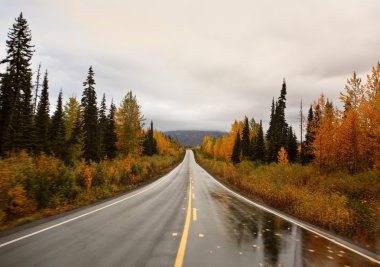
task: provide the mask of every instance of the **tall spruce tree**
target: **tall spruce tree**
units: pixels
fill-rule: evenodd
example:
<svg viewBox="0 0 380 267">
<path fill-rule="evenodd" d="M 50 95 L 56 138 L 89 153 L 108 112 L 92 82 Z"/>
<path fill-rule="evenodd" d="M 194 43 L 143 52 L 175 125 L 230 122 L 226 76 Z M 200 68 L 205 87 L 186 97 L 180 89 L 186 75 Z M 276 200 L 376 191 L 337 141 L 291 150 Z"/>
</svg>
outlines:
<svg viewBox="0 0 380 267">
<path fill-rule="evenodd" d="M 102 159 L 106 156 L 105 139 L 106 132 L 107 126 L 107 122 L 108 122 L 106 113 L 107 111 L 105 94 L 103 94 L 103 95 L 99 111 L 98 133 L 98 137 L 99 154 L 99 158 Z"/>
<path fill-rule="evenodd" d="M 305 164 L 311 162 L 314 158 L 313 147 L 313 143 L 315 139 L 314 136 L 315 134 L 313 128 L 314 114 L 313 109 L 311 104 L 308 113 L 306 130 L 304 146 L 304 151 L 302 159 L 301 159 L 303 164 Z"/>
<path fill-rule="evenodd" d="M 45 153 L 50 153 L 50 138 L 49 134 L 50 126 L 49 104 L 48 81 L 48 73 L 46 69 L 42 85 L 42 89 L 39 102 L 38 101 L 37 111 L 35 119 L 36 138 L 36 142 L 35 146 L 36 150 L 36 153 L 44 152 Z"/>
<path fill-rule="evenodd" d="M 250 157 L 252 161 L 258 160 L 257 159 L 257 155 L 256 150 L 257 144 L 258 138 L 257 140 L 258 135 L 256 134 L 254 134 L 251 139 L 250 142 Z"/>
<path fill-rule="evenodd" d="M 83 116 L 83 122 L 84 144 L 84 157 L 87 161 L 92 160 L 98 160 L 99 156 L 98 149 L 98 118 L 97 99 L 95 90 L 94 86 L 95 84 L 94 75 L 94 71 L 90 65 L 86 81 L 83 83 L 84 89 L 81 101 L 81 108 Z"/>
<path fill-rule="evenodd" d="M 265 161 L 265 146 L 263 129 L 262 125 L 262 121 L 260 120 L 259 132 L 258 132 L 256 145 L 255 146 L 255 160 Z"/>
<path fill-rule="evenodd" d="M 105 137 L 104 142 L 105 140 L 105 146 L 106 154 L 108 158 L 113 159 L 116 155 L 117 150 L 116 145 L 117 139 L 115 123 L 115 117 L 116 107 L 111 100 L 111 104 L 109 113 L 107 117 L 107 125 Z"/>
<path fill-rule="evenodd" d="M 297 141 L 295 133 L 293 131 L 292 126 L 289 126 L 287 133 L 287 146 L 286 148 L 289 160 L 289 161 L 293 162 L 296 160 L 297 156 Z"/>
<path fill-rule="evenodd" d="M 62 91 L 59 92 L 56 109 L 52 117 L 51 124 L 51 129 L 50 133 L 51 139 L 51 148 L 54 155 L 62 159 L 64 158 L 65 148 L 65 129 L 63 117 Z"/>
<path fill-rule="evenodd" d="M 288 126 L 285 118 L 286 100 L 287 88 L 285 78 L 283 81 L 282 88 L 277 102 L 272 101 L 271 117 L 270 119 L 269 128 L 267 132 L 268 150 L 268 155 L 267 160 L 270 162 L 276 162 L 278 153 L 281 147 L 286 147 L 288 138 L 287 134 L 288 132 Z"/>
<path fill-rule="evenodd" d="M 9 150 L 15 150 L 24 149 L 31 150 L 33 145 L 33 109 L 31 101 L 32 99 L 32 80 L 31 59 L 34 51 L 34 47 L 31 43 L 32 38 L 28 23 L 21 12 L 19 17 L 15 19 L 14 23 L 8 34 L 8 40 L 6 41 L 7 53 L 6 58 L 0 62 L 2 64 L 7 64 L 5 73 L 1 75 L 0 100 L 0 155 Z"/>
<path fill-rule="evenodd" d="M 249 159 L 250 155 L 251 155 L 250 146 L 250 130 L 248 118 L 245 116 L 244 122 L 244 126 L 242 132 L 242 140 L 241 144 L 242 156 L 243 159 Z"/>
<path fill-rule="evenodd" d="M 150 129 L 148 131 L 145 137 L 145 139 L 143 145 L 143 153 L 146 155 L 151 156 L 157 153 L 157 142 L 154 137 L 153 134 L 154 133 L 153 122 L 151 121 Z"/>
<path fill-rule="evenodd" d="M 232 154 L 231 156 L 231 160 L 233 164 L 237 164 L 240 163 L 241 159 L 241 142 L 240 131 L 238 130 L 233 148 Z"/>
</svg>

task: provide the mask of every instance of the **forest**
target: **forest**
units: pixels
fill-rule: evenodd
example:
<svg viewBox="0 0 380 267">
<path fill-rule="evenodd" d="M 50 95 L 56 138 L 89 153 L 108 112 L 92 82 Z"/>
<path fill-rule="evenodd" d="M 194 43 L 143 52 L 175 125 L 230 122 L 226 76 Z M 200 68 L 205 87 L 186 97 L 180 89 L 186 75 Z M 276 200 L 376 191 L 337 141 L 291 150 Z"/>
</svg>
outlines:
<svg viewBox="0 0 380 267">
<path fill-rule="evenodd" d="M 43 217 L 61 212 L 130 190 L 140 185 L 159 177 L 179 163 L 183 156 L 184 151 L 176 140 L 167 137 L 162 133 L 155 130 L 152 121 L 148 130 L 144 129 L 145 120 L 136 96 L 129 90 L 118 106 L 112 101 L 108 108 L 104 93 L 98 106 L 94 67 L 89 67 L 87 75 L 84 79 L 82 97 L 78 100 L 75 96 L 64 101 L 62 90 L 59 94 L 54 111 L 50 110 L 49 85 L 49 75 L 48 70 L 43 71 L 40 63 L 35 76 L 31 66 L 35 47 L 32 43 L 32 35 L 27 21 L 21 13 L 9 30 L 6 42 L 6 57 L 0 63 L 6 66 L 0 77 L 0 230 Z"/>
<path fill-rule="evenodd" d="M 339 95 L 342 108 L 338 108 L 323 94 L 310 105 L 307 114 L 303 115 L 302 102 L 300 109 L 300 124 L 301 140 L 297 140 L 295 129 L 287 123 L 285 115 L 287 87 L 284 79 L 278 100 L 272 99 L 269 126 L 265 134 L 261 123 L 247 117 L 240 121 L 234 121 L 229 134 L 217 139 L 206 135 L 197 157 L 198 162 L 214 175 L 220 178 L 223 182 L 255 200 L 268 205 L 311 223 L 352 239 L 366 247 L 379 248 L 380 178 L 380 63 L 378 63 L 367 76 L 364 83 L 354 71 Z"/>
</svg>

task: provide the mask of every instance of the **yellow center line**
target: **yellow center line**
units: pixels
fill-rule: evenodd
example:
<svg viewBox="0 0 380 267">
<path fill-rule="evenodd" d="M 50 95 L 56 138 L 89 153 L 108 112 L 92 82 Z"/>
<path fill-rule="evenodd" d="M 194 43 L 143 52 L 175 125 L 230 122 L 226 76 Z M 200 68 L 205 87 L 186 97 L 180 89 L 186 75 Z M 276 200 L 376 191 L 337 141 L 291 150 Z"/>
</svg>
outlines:
<svg viewBox="0 0 380 267">
<path fill-rule="evenodd" d="M 193 208 L 193 221 L 196 221 L 197 219 L 197 209 L 195 208 Z"/>
<path fill-rule="evenodd" d="M 180 244 L 175 262 L 174 267 L 182 267 L 184 258 L 185 252 L 188 236 L 191 218 L 192 202 L 192 196 L 191 198 L 192 192 L 192 188 L 191 184 L 192 180 L 191 173 L 189 176 L 189 187 L 188 206 L 186 219 Z"/>
</svg>

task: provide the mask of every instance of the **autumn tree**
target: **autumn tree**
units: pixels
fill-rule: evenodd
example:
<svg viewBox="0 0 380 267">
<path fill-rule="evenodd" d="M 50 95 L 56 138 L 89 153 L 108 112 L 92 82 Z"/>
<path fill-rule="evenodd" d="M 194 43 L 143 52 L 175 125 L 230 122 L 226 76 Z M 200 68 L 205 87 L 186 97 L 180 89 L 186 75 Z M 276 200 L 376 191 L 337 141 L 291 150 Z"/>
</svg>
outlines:
<svg viewBox="0 0 380 267">
<path fill-rule="evenodd" d="M 119 152 L 125 155 L 134 154 L 141 154 L 142 152 L 143 133 L 142 132 L 143 123 L 144 119 L 141 113 L 141 108 L 137 101 L 136 96 L 133 95 L 132 91 L 129 91 L 122 101 L 116 113 L 115 119 L 116 125 L 117 139 L 118 137 L 117 145 Z"/>
<path fill-rule="evenodd" d="M 363 95 L 359 110 L 361 116 L 362 141 L 359 147 L 362 152 L 363 168 L 370 169 L 376 169 L 380 168 L 380 63 L 377 63 L 376 67 L 372 67 L 372 72 L 367 77 L 367 82 L 363 89 Z"/>
<path fill-rule="evenodd" d="M 213 157 L 214 146 L 215 140 L 212 136 L 204 136 L 201 148 L 202 151 L 208 155 L 212 157 Z"/>
<path fill-rule="evenodd" d="M 80 104 L 76 97 L 70 97 L 64 106 L 64 115 L 65 139 L 66 148 L 65 159 L 66 163 L 72 164 L 76 161 L 80 159 L 83 154 L 83 138 L 82 123 L 82 119 L 80 109 Z"/>
<path fill-rule="evenodd" d="M 2 64 L 7 64 L 5 73 L 1 75 L 0 100 L 0 154 L 4 154 L 5 151 L 23 149 L 31 150 L 33 145 L 33 107 L 31 102 L 32 98 L 32 80 L 31 59 L 34 51 L 34 47 L 31 43 L 32 38 L 28 23 L 21 13 L 13 25 L 8 34 L 8 40 L 6 41 L 7 53 L 6 58 L 0 62 Z"/>
<path fill-rule="evenodd" d="M 336 133 L 337 133 L 336 129 L 338 124 L 336 111 L 330 101 L 325 99 L 324 95 L 320 95 L 322 96 L 314 104 L 315 115 L 313 124 L 314 126 L 313 130 L 315 134 L 313 144 L 314 160 L 320 168 L 325 167 L 331 167 L 336 166 L 337 160 L 336 148 L 337 142 Z"/>
<path fill-rule="evenodd" d="M 76 97 L 70 97 L 64 106 L 64 114 L 63 114 L 65 130 L 65 141 L 67 142 L 71 139 L 74 129 L 77 118 L 80 116 L 80 104 L 77 99 Z"/>
<path fill-rule="evenodd" d="M 279 164 L 283 166 L 287 166 L 289 162 L 288 157 L 288 155 L 285 149 L 283 148 L 285 147 L 281 147 L 278 153 L 277 161 L 278 163 Z"/>
<path fill-rule="evenodd" d="M 77 161 L 83 156 L 84 152 L 84 139 L 83 122 L 80 109 L 76 107 L 75 103 L 71 108 L 73 113 L 76 109 L 77 114 L 75 115 L 75 119 L 71 134 L 68 140 L 66 141 L 67 145 L 67 150 L 66 154 L 65 161 L 70 164 L 74 164 Z M 71 109 L 70 112 L 71 114 Z"/>
<path fill-rule="evenodd" d="M 81 110 L 83 118 L 83 125 L 82 123 L 84 138 L 84 152 L 83 156 L 87 161 L 92 160 L 98 160 L 99 156 L 98 149 L 98 116 L 97 101 L 96 92 L 94 86 L 96 84 L 94 78 L 94 72 L 92 66 L 90 66 L 87 77 L 86 81 L 83 83 L 84 89 L 81 101 Z"/>
<path fill-rule="evenodd" d="M 340 163 L 344 163 L 352 174 L 358 170 L 360 153 L 359 149 L 360 143 L 364 141 L 361 133 L 360 120 L 360 104 L 362 103 L 363 91 L 363 87 L 361 83 L 361 80 L 354 71 L 352 78 L 348 79 L 345 88 L 345 93 L 340 93 L 340 99 L 344 105 L 344 109 L 341 122 L 338 131 L 338 139 L 339 145 L 337 146 Z"/>
<path fill-rule="evenodd" d="M 56 109 L 52 117 L 51 124 L 50 136 L 51 142 L 51 148 L 53 153 L 58 157 L 62 159 L 63 159 L 65 151 L 65 128 L 63 118 L 63 112 L 62 95 L 62 91 L 59 92 Z"/>
<path fill-rule="evenodd" d="M 240 132 L 239 129 L 236 135 L 235 143 L 234 144 L 232 153 L 231 158 L 232 163 L 235 164 L 240 163 L 241 159 L 241 141 Z"/>
<path fill-rule="evenodd" d="M 49 104 L 48 81 L 48 72 L 46 71 L 43 79 L 41 95 L 40 96 L 40 100 L 38 103 L 37 111 L 35 119 L 36 137 L 36 144 L 35 148 L 37 153 L 43 152 L 50 153 L 50 138 L 49 133 L 50 125 Z"/>
</svg>

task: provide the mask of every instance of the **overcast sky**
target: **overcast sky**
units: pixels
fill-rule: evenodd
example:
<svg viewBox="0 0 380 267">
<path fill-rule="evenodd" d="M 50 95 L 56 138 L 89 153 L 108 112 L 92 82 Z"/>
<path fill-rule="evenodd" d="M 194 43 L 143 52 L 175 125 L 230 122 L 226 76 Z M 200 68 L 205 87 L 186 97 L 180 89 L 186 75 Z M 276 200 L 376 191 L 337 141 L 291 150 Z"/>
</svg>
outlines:
<svg viewBox="0 0 380 267">
<path fill-rule="evenodd" d="M 33 59 L 34 72 L 40 62 L 49 72 L 51 104 L 54 108 L 58 92 L 62 88 L 65 99 L 73 95 L 80 98 L 89 66 L 94 68 L 98 101 L 105 92 L 108 101 L 113 98 L 117 105 L 130 88 L 136 94 L 147 120 L 153 120 L 159 130 L 192 129 L 228 131 L 232 121 L 247 115 L 268 124 L 272 96 L 277 98 L 281 89 L 282 79 L 286 78 L 288 89 L 286 114 L 288 122 L 296 126 L 301 98 L 306 112 L 310 103 L 323 93 L 337 104 L 339 92 L 354 70 L 363 78 L 380 59 L 380 0 L 311 0 L 286 1 L 224 0 L 138 0 L 67 0 L 63 1 L 41 0 L 0 0 L 0 57 L 4 59 L 6 34 L 21 11 L 29 22 L 36 50 Z"/>
</svg>

